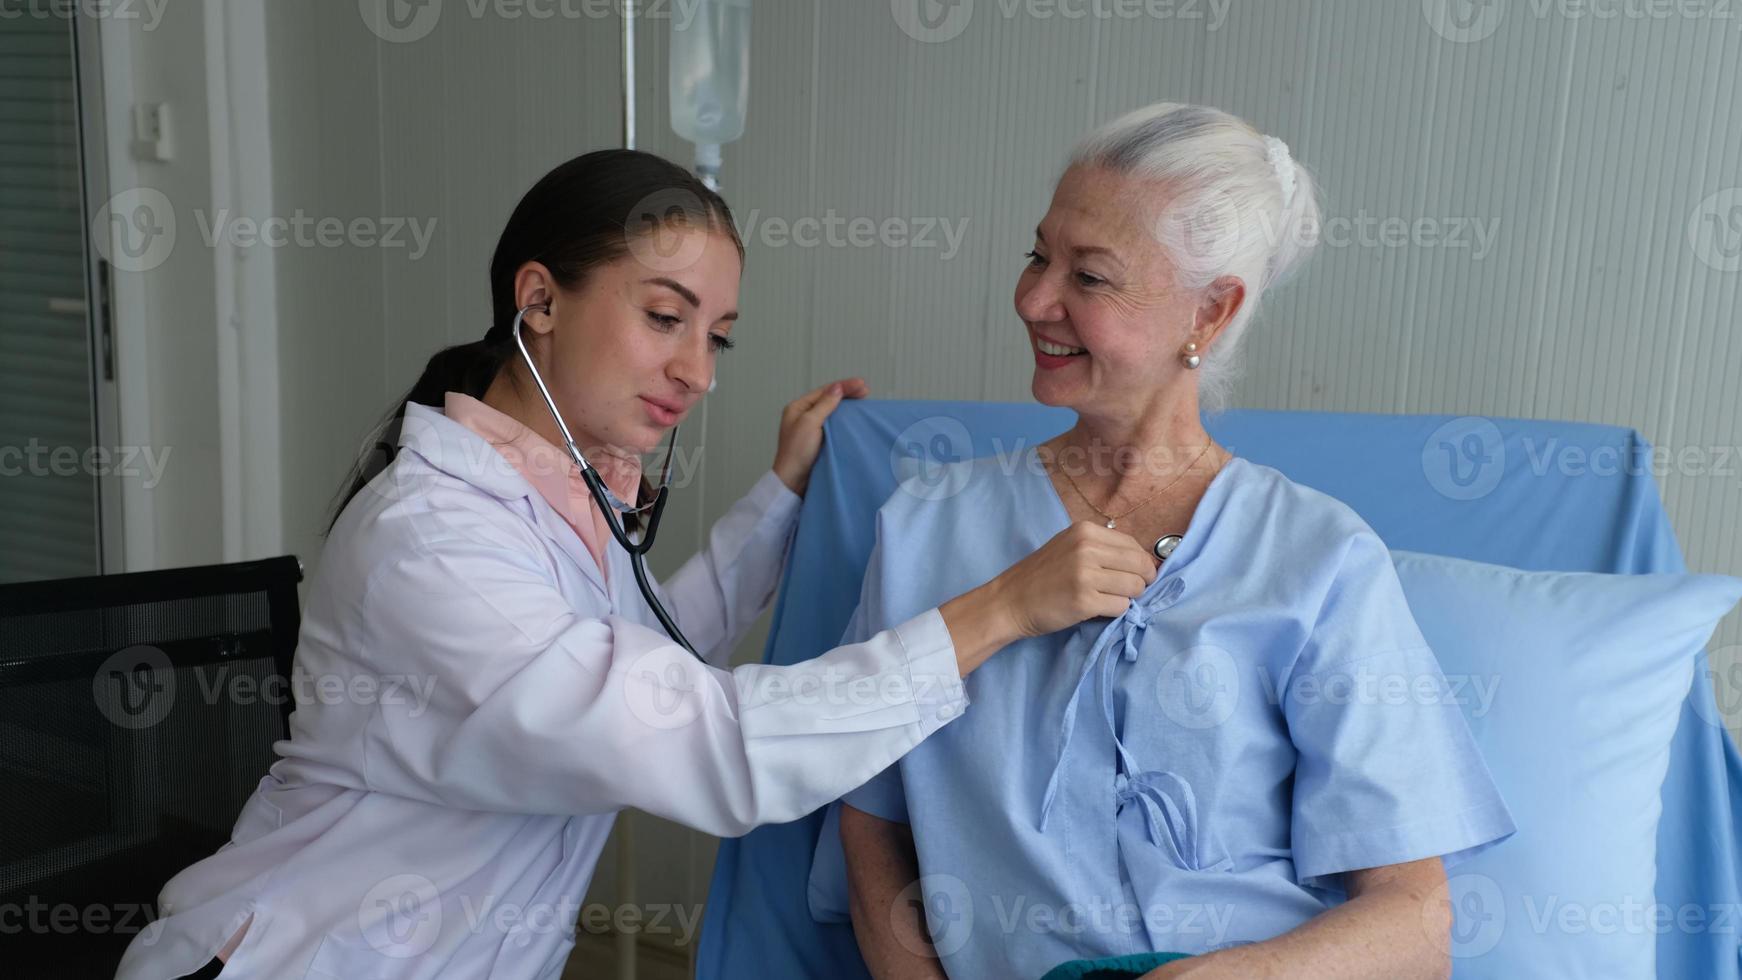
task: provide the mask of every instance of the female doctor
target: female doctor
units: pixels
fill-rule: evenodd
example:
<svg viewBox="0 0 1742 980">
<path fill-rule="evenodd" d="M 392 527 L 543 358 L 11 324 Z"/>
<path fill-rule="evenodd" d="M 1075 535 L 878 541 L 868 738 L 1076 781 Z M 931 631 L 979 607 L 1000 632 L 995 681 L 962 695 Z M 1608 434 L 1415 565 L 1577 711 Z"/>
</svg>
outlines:
<svg viewBox="0 0 1742 980">
<path fill-rule="evenodd" d="M 889 630 L 794 666 L 718 667 L 773 596 L 826 418 L 841 399 L 867 393 L 857 378 L 807 393 L 784 410 L 773 467 L 712 527 L 706 547 L 655 592 L 708 666 L 669 638 L 636 585 L 632 566 L 565 450 L 561 432 L 513 338 L 518 318 L 530 357 L 581 451 L 621 501 L 652 497 L 638 464 L 711 388 L 719 353 L 732 347 L 743 251 L 725 202 L 681 169 L 647 153 L 603 150 L 564 163 L 539 181 L 514 210 L 490 263 L 494 324 L 482 340 L 438 352 L 404 401 L 392 463 L 345 495 L 309 591 L 294 667 L 300 697 L 280 757 L 241 812 L 228 845 L 174 877 L 160 894 L 160 918 L 129 946 L 119 977 L 556 978 L 571 950 L 576 913 L 617 811 L 630 806 L 721 836 L 798 818 L 868 780 L 966 708 L 961 679 L 1008 643 L 1122 612 L 1156 575 L 1154 560 L 1124 533 L 1080 523 L 987 583 Z"/>
</svg>

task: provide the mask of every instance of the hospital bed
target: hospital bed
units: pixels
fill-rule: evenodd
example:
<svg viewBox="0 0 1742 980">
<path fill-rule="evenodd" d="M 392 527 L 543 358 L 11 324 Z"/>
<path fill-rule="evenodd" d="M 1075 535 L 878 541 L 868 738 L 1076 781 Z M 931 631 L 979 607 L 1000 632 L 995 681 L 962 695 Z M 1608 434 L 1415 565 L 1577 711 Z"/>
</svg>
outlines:
<svg viewBox="0 0 1742 980">
<path fill-rule="evenodd" d="M 1684 561 L 1648 467 L 1543 467 L 1541 446 L 1589 460 L 1649 458 L 1643 438 L 1631 429 L 1570 422 L 1251 410 L 1234 410 L 1205 420 L 1214 438 L 1232 451 L 1336 497 L 1353 507 L 1392 547 L 1535 570 L 1635 573 L 1685 571 Z M 1012 452 L 1069 428 L 1072 414 L 1036 405 L 876 401 L 843 403 L 828 423 L 826 445 L 813 473 L 765 653 L 768 663 L 790 663 L 836 645 L 856 604 L 877 509 L 903 479 L 956 460 Z M 812 859 L 822 820 L 821 812 L 720 844 L 696 964 L 700 980 L 760 980 L 767 977 L 866 976 L 849 924 L 815 922 L 806 899 Z M 1733 800 L 1742 800 L 1742 757 L 1717 719 L 1714 688 L 1702 653 L 1672 744 L 1657 845 L 1656 902 L 1675 908 L 1697 904 L 1710 914 L 1742 908 L 1742 830 Z M 1668 929 L 1656 938 L 1658 973 L 1665 980 L 1742 978 L 1737 931 L 1710 926 L 1695 930 Z M 1497 464 L 1467 439 L 1472 432 L 1486 432 L 1510 449 Z M 1469 459 L 1437 460 L 1434 453 L 1458 453 L 1472 446 Z"/>
</svg>

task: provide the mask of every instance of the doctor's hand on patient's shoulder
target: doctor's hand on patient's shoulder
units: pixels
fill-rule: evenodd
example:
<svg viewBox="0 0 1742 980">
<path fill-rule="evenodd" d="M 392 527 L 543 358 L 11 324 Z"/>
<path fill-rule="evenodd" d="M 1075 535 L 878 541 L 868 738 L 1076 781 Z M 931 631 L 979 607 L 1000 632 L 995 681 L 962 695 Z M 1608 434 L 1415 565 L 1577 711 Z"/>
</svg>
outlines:
<svg viewBox="0 0 1742 980">
<path fill-rule="evenodd" d="M 957 649 L 958 661 L 964 675 L 1008 643 L 1069 628 L 1091 618 L 1121 616 L 1160 572 L 1151 554 L 1126 533 L 1083 520 L 1058 533 L 1044 545 L 984 585 L 939 607 Z"/>
<path fill-rule="evenodd" d="M 773 469 L 787 487 L 800 496 L 805 493 L 811 471 L 822 445 L 824 423 L 843 398 L 863 398 L 869 394 L 869 387 L 863 379 L 855 377 L 834 382 L 810 391 L 788 404 L 782 414 L 778 443 Z"/>
</svg>

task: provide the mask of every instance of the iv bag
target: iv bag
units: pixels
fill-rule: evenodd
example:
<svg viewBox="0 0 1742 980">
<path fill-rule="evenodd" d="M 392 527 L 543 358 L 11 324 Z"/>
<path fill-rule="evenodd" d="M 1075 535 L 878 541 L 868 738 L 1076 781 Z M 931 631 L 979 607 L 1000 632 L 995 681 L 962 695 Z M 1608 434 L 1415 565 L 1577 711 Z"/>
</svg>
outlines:
<svg viewBox="0 0 1742 980">
<path fill-rule="evenodd" d="M 675 133 L 696 145 L 696 171 L 710 187 L 717 187 L 721 146 L 742 136 L 747 108 L 750 31 L 750 0 L 678 0 L 672 4 L 669 61 L 670 117 Z"/>
</svg>

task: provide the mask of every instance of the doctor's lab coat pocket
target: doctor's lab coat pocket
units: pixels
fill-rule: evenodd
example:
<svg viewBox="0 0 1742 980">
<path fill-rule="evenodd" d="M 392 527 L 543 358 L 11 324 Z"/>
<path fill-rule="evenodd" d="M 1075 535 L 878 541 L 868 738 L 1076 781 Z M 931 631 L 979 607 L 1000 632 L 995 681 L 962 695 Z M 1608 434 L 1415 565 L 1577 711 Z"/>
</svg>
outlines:
<svg viewBox="0 0 1742 980">
<path fill-rule="evenodd" d="M 304 980 L 398 980 L 416 969 L 415 961 L 406 956 L 389 955 L 398 949 L 391 947 L 386 951 L 374 948 L 366 941 L 355 939 L 344 939 L 334 934 L 328 934 L 318 948 L 304 976 Z"/>
<path fill-rule="evenodd" d="M 433 881 L 416 873 L 398 874 L 376 883 L 363 895 L 346 921 L 323 937 L 304 975 L 305 980 L 400 980 L 405 977 L 429 975 L 429 962 L 421 958 L 442 944 L 444 933 L 454 933 L 453 910 L 445 916 L 441 895 Z M 451 954 L 451 941 L 434 955 Z"/>
<path fill-rule="evenodd" d="M 554 940 L 556 947 L 536 973 L 529 975 L 541 978 L 558 976 L 574 947 L 578 907 L 585 891 L 585 882 L 576 880 L 573 861 L 580 849 L 581 818 L 569 818 L 564 824 L 558 843 L 559 848 L 555 864 L 542 874 L 539 883 L 504 930 L 492 929 L 492 940 L 500 940 L 489 975 L 525 975 L 531 947 L 542 947 Z"/>
</svg>

